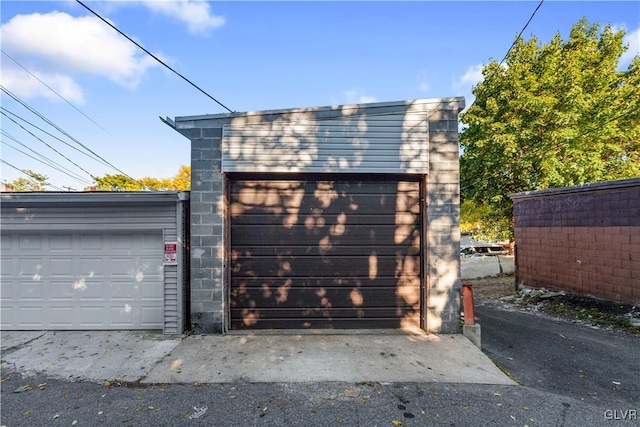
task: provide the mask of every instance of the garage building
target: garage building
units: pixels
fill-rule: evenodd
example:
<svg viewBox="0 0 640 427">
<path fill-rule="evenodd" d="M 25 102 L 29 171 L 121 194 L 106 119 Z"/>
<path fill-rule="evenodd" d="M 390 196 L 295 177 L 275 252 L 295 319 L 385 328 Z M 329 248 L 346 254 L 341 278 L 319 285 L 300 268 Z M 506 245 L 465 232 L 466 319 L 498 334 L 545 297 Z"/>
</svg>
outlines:
<svg viewBox="0 0 640 427">
<path fill-rule="evenodd" d="M 191 208 L 191 266 L 190 319 L 193 332 L 212 333 L 250 329 L 420 329 L 436 333 L 458 333 L 460 329 L 458 112 L 464 108 L 464 98 L 437 99 L 181 117 L 164 121 L 191 140 L 192 161 Z"/>
<path fill-rule="evenodd" d="M 178 334 L 184 332 L 186 313 L 183 281 L 188 277 L 183 251 L 188 217 L 188 193 L 168 192 L 164 193 L 42 192 L 38 193 L 2 193 L 0 308 L 1 328 L 6 330 L 161 330 L 167 334 Z M 165 243 L 171 251 L 166 255 Z"/>
</svg>

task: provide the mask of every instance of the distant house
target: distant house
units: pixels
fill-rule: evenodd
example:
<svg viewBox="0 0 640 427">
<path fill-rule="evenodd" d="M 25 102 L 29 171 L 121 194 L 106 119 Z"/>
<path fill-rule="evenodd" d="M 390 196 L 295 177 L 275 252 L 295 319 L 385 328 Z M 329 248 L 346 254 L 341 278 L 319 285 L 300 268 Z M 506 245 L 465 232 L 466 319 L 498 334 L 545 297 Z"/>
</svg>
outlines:
<svg viewBox="0 0 640 427">
<path fill-rule="evenodd" d="M 464 108 L 464 98 L 445 98 L 369 104 L 286 109 L 240 113 L 179 117 L 165 122 L 191 141 L 190 320 L 194 332 L 215 333 L 239 329 L 396 328 L 409 330 L 417 328 L 436 333 L 459 333 L 460 317 L 458 113 Z"/>
<path fill-rule="evenodd" d="M 514 204 L 517 281 L 524 286 L 542 287 L 635 304 L 640 302 L 640 178 L 636 178 L 514 194 L 510 196 Z"/>
</svg>

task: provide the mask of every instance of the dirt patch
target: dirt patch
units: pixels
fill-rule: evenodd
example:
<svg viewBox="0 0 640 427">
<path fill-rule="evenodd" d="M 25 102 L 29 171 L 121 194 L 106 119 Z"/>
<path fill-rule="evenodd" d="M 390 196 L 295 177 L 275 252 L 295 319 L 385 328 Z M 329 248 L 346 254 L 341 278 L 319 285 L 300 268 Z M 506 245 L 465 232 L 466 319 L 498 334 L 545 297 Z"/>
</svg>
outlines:
<svg viewBox="0 0 640 427">
<path fill-rule="evenodd" d="M 472 285 L 475 300 L 487 300 L 529 311 L 538 311 L 553 315 L 574 322 L 584 323 L 594 326 L 614 329 L 625 330 L 634 334 L 640 334 L 640 306 L 604 300 L 591 297 L 575 295 L 570 293 L 549 291 L 544 289 L 524 289 L 516 291 L 514 274 L 476 279 L 463 279 L 462 284 Z"/>
<path fill-rule="evenodd" d="M 515 289 L 515 277 L 512 273 L 508 275 L 500 275 L 495 277 L 491 277 L 475 279 L 462 279 L 462 285 L 472 285 L 475 299 L 487 299 L 492 300 L 507 296 L 515 296 L 517 293 Z"/>
</svg>

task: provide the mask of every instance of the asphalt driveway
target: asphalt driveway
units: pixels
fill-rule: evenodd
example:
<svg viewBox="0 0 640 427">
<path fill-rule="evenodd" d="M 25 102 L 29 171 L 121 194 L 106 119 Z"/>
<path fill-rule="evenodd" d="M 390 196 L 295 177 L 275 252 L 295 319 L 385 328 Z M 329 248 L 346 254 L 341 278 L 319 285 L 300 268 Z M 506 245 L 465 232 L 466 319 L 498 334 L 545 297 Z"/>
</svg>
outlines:
<svg viewBox="0 0 640 427">
<path fill-rule="evenodd" d="M 635 410 L 640 412 L 640 337 L 624 331 L 614 331 L 559 319 L 543 313 L 527 312 L 495 302 L 476 301 L 476 321 L 482 325 L 482 340 L 483 352 L 521 384 L 541 391 L 553 393 L 607 408 L 621 410 Z"/>
</svg>

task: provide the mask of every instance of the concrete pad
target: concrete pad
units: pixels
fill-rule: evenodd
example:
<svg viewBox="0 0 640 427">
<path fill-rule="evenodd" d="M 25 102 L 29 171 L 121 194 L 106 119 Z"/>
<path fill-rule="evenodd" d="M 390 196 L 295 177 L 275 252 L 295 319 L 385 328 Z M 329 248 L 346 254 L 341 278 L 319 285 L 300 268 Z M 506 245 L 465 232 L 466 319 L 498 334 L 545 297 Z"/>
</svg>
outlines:
<svg viewBox="0 0 640 427">
<path fill-rule="evenodd" d="M 21 347 L 30 342 L 42 336 L 47 332 L 43 331 L 2 331 L 0 337 L 0 351 L 4 353 L 6 351 L 10 349 L 17 348 Z"/>
<path fill-rule="evenodd" d="M 112 381 L 118 379 L 129 382 L 134 382 L 145 376 L 158 362 L 179 344 L 182 338 L 174 339 L 154 332 L 106 331 L 86 331 L 12 332 L 2 331 L 2 352 L 3 368 L 10 367 L 27 377 L 39 371 L 54 378 L 69 380 L 101 382 L 107 380 Z"/>
<path fill-rule="evenodd" d="M 145 383 L 194 383 L 273 382 L 361 382 L 365 381 L 386 382 L 435 382 L 515 385 L 515 383 L 500 371 L 481 351 L 462 335 L 392 334 L 387 333 L 334 335 L 289 333 L 285 334 L 207 335 L 189 336 L 178 346 L 141 381 Z"/>
</svg>

